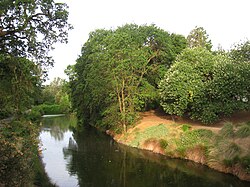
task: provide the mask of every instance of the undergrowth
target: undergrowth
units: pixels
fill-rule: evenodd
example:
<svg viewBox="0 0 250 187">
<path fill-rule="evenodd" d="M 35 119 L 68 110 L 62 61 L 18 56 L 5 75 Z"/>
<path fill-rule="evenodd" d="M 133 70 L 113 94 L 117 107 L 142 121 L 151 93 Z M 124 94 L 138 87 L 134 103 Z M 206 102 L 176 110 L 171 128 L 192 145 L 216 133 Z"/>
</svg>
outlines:
<svg viewBox="0 0 250 187">
<path fill-rule="evenodd" d="M 135 137 L 129 144 L 130 146 L 135 147 L 139 147 L 140 143 L 141 143 L 148 139 L 153 138 L 160 138 L 166 136 L 168 134 L 168 130 L 164 124 L 160 124 L 157 126 L 153 126 L 146 129 L 142 132 L 135 132 Z"/>
</svg>

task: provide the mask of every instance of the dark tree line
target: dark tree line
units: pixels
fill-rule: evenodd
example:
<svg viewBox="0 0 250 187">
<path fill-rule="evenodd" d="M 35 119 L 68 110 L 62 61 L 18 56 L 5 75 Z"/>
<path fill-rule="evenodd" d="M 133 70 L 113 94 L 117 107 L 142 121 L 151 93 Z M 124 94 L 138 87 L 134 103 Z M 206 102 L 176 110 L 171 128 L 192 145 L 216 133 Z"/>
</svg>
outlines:
<svg viewBox="0 0 250 187">
<path fill-rule="evenodd" d="M 47 76 L 46 68 L 53 65 L 53 59 L 47 54 L 53 48 L 53 44 L 57 42 L 67 42 L 67 31 L 73 27 L 67 22 L 68 16 L 67 5 L 62 3 L 56 3 L 52 0 L 1 0 L 0 3 L 0 145 L 0 186 L 31 186 L 34 179 L 34 160 L 37 160 L 38 143 L 37 139 L 39 127 L 29 121 L 25 117 L 26 111 L 32 107 L 37 101 L 41 94 L 41 85 L 43 78 Z"/>
</svg>

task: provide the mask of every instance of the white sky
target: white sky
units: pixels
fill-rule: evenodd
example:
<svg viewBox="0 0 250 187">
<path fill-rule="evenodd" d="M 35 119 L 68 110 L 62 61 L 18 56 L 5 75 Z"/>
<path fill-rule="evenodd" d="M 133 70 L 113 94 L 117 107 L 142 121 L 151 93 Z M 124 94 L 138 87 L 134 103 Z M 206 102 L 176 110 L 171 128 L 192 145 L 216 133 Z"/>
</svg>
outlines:
<svg viewBox="0 0 250 187">
<path fill-rule="evenodd" d="M 181 34 L 187 36 L 192 29 L 196 26 L 204 27 L 213 43 L 214 48 L 217 49 L 219 44 L 225 49 L 229 49 L 233 44 L 243 40 L 250 39 L 250 26 L 249 22 L 250 16 L 250 0 L 56 0 L 56 2 L 66 2 L 69 6 L 69 22 L 74 26 L 74 30 L 69 32 L 69 44 L 59 44 L 55 45 L 55 50 L 51 53 L 55 60 L 55 67 L 49 71 L 50 82 L 55 77 L 67 78 L 63 71 L 70 64 L 75 64 L 75 61 L 80 54 L 81 48 L 88 38 L 88 34 L 96 29 L 105 28 L 105 29 L 116 28 L 117 26 L 121 26 L 127 23 L 134 23 L 139 25 L 144 24 L 153 24 L 171 33 Z"/>
</svg>

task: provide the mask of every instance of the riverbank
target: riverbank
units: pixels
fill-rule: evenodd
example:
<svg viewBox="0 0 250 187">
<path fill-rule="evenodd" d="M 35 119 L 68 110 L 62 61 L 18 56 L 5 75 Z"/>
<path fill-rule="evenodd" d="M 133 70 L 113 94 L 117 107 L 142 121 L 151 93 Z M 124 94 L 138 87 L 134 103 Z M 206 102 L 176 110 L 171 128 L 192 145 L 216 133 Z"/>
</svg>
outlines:
<svg viewBox="0 0 250 187">
<path fill-rule="evenodd" d="M 118 142 L 130 146 L 147 150 L 174 158 L 187 159 L 202 164 L 219 171 L 226 173 L 230 173 L 238 177 L 242 180 L 250 181 L 250 136 L 249 134 L 250 124 L 242 122 L 250 122 L 250 116 L 246 113 L 237 114 L 237 116 L 233 116 L 229 119 L 225 119 L 218 123 L 211 126 L 205 126 L 202 124 L 184 118 L 167 116 L 156 111 L 149 111 L 141 114 L 141 119 L 134 127 L 129 129 L 125 134 L 113 134 L 113 138 Z"/>
</svg>

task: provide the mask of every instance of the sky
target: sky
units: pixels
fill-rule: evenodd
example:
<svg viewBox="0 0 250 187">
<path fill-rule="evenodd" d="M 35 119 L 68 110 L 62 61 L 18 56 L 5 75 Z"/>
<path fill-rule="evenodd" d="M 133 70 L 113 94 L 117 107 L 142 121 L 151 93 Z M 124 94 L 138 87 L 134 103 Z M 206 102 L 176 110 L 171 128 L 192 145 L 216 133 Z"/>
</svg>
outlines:
<svg viewBox="0 0 250 187">
<path fill-rule="evenodd" d="M 249 9 L 250 5 L 250 0 L 54 0 L 57 2 L 63 2 L 68 4 L 69 8 L 69 22 L 73 25 L 74 29 L 69 32 L 69 40 L 68 44 L 55 44 L 55 49 L 50 53 L 53 57 L 55 61 L 55 65 L 49 72 L 49 79 L 48 83 L 56 77 L 66 78 L 64 71 L 68 65 L 73 64 L 81 53 L 81 48 L 88 38 L 89 33 L 97 29 L 114 29 L 127 23 L 132 23 L 140 25 L 147 24 L 153 24 L 170 33 L 182 34 L 186 37 L 195 26 L 203 27 L 207 32 L 215 50 L 220 45 L 223 49 L 228 50 L 236 43 L 250 39 L 250 25 L 249 23 L 250 13 Z"/>
</svg>

